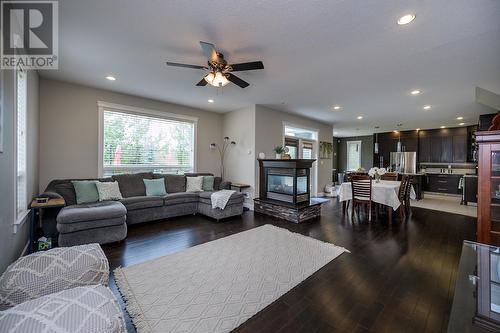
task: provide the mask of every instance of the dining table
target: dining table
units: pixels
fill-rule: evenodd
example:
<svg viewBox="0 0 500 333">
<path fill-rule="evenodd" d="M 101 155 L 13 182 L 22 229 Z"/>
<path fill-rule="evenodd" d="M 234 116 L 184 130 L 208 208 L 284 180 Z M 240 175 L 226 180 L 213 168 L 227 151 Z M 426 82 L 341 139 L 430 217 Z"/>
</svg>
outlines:
<svg viewBox="0 0 500 333">
<path fill-rule="evenodd" d="M 401 182 L 399 181 L 381 180 L 378 182 L 372 180 L 372 202 L 378 203 L 387 207 L 389 219 L 392 223 L 392 213 L 397 210 L 402 203 L 400 201 L 398 195 Z M 343 202 L 343 211 L 345 214 L 346 204 L 349 200 L 352 200 L 352 186 L 350 182 L 343 182 L 336 192 L 340 202 Z M 411 185 L 410 196 L 411 199 L 416 199 L 416 194 L 414 189 Z"/>
</svg>

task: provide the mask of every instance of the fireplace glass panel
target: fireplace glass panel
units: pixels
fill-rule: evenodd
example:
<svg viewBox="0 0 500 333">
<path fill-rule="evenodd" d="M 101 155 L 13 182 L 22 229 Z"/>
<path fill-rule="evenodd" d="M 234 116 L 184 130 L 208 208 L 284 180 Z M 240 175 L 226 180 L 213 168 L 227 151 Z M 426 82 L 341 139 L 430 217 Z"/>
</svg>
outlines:
<svg viewBox="0 0 500 333">
<path fill-rule="evenodd" d="M 303 194 L 307 193 L 307 176 L 300 176 L 302 177 L 297 177 L 297 194 Z"/>
<path fill-rule="evenodd" d="M 271 192 L 281 193 L 286 194 L 293 195 L 293 177 L 291 176 L 272 175 L 268 175 L 268 191 Z"/>
</svg>

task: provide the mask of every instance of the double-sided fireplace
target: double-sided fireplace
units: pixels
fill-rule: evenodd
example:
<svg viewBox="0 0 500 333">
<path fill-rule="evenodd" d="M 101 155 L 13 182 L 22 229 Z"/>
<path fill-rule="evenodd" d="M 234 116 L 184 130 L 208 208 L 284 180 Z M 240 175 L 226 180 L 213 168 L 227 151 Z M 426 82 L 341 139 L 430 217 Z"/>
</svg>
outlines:
<svg viewBox="0 0 500 333">
<path fill-rule="evenodd" d="M 259 198 L 255 199 L 254 210 L 258 212 L 288 220 L 297 223 L 315 217 L 319 216 L 321 204 L 310 199 L 310 170 L 315 160 L 311 159 L 290 159 L 286 160 L 264 159 L 259 159 L 260 174 L 259 181 Z"/>
</svg>

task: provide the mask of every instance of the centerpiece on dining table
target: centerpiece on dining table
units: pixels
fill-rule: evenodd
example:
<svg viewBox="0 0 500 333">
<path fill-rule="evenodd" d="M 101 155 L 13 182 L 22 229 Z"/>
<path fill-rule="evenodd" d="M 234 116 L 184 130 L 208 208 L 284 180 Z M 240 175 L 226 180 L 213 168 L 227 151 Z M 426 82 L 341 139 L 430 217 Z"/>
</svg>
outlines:
<svg viewBox="0 0 500 333">
<path fill-rule="evenodd" d="M 379 183 L 382 175 L 383 176 L 387 172 L 385 168 L 372 167 L 368 172 L 368 175 L 373 178 L 375 179 L 376 183 Z"/>
</svg>

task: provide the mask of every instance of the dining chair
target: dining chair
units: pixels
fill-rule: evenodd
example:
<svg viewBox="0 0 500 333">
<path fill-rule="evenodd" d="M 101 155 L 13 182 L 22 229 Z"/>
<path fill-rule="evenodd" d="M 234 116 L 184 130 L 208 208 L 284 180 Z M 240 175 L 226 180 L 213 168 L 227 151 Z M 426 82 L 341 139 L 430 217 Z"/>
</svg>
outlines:
<svg viewBox="0 0 500 333">
<path fill-rule="evenodd" d="M 411 188 L 411 177 L 407 175 L 403 175 L 401 180 L 399 189 L 398 194 L 398 198 L 401 204 L 400 205 L 398 209 L 399 211 L 401 221 L 403 221 L 406 217 L 407 212 L 408 214 L 409 196 L 409 192 Z"/>
<path fill-rule="evenodd" d="M 411 197 L 411 192 L 413 181 L 413 176 L 407 176 L 407 183 L 405 189 L 404 204 L 405 202 L 405 213 L 408 214 L 411 212 L 411 203 L 410 205 L 411 200 L 410 195 Z"/>
<path fill-rule="evenodd" d="M 357 213 L 359 219 L 359 206 L 364 206 L 366 211 L 368 208 L 369 220 L 371 223 L 372 209 L 372 179 L 367 176 L 354 175 L 351 177 L 352 195 L 352 211 L 351 218 L 353 217 L 355 209 L 358 209 Z"/>
<path fill-rule="evenodd" d="M 388 172 L 381 176 L 381 180 L 385 180 L 396 181 L 398 180 L 398 173 L 396 172 Z"/>
</svg>

